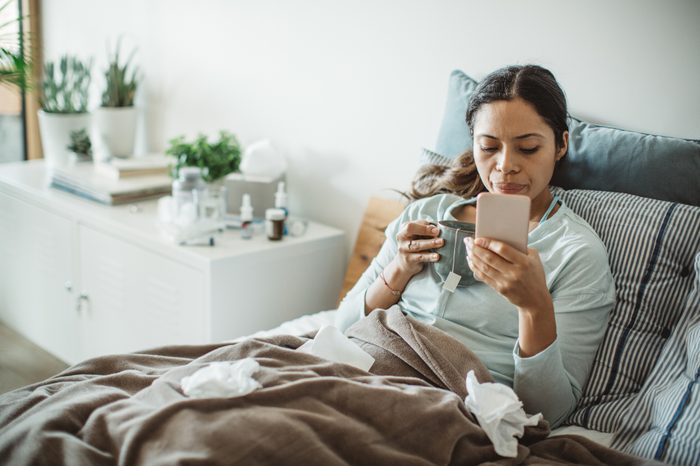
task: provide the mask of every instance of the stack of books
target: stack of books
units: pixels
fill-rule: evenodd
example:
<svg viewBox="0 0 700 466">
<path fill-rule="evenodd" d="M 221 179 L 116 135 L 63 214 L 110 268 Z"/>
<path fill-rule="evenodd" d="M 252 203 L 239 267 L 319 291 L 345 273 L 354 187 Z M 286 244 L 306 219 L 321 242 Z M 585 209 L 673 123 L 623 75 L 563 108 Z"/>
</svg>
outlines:
<svg viewBox="0 0 700 466">
<path fill-rule="evenodd" d="M 168 174 L 169 166 L 169 159 L 161 154 L 130 159 L 114 159 L 109 162 L 83 163 L 53 169 L 51 175 L 51 187 L 69 192 L 94 201 L 109 205 L 115 205 L 137 201 L 170 193 L 172 181 Z"/>
<path fill-rule="evenodd" d="M 116 180 L 126 178 L 130 178 L 135 176 L 158 175 L 167 175 L 172 159 L 164 155 L 154 154 L 134 158 L 120 159 L 114 158 L 106 162 L 95 162 L 94 167 L 98 173 Z"/>
</svg>

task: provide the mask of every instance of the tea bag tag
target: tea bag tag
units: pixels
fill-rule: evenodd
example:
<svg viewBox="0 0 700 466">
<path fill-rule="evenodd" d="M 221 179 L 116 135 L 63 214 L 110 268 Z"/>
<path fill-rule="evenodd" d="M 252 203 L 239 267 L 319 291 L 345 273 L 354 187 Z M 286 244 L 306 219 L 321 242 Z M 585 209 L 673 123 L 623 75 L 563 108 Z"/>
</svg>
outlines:
<svg viewBox="0 0 700 466">
<path fill-rule="evenodd" d="M 442 288 L 452 293 L 455 291 L 461 279 L 461 276 L 451 271 L 443 284 Z"/>
</svg>

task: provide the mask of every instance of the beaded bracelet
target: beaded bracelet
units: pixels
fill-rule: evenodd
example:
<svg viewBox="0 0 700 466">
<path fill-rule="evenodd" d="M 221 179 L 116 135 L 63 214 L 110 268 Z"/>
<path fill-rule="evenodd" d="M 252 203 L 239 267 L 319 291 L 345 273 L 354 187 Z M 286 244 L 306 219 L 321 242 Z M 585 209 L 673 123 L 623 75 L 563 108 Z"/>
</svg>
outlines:
<svg viewBox="0 0 700 466">
<path fill-rule="evenodd" d="M 393 296 L 401 296 L 402 292 L 403 291 L 394 290 L 388 283 L 384 276 L 383 271 L 381 271 L 379 275 L 383 282 L 386 287 Z"/>
</svg>

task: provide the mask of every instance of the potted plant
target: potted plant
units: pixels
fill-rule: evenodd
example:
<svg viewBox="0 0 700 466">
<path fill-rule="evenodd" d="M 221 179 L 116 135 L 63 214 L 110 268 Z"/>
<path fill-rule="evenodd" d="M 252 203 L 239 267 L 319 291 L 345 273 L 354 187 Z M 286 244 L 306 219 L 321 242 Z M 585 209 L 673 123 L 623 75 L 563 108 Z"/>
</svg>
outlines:
<svg viewBox="0 0 700 466">
<path fill-rule="evenodd" d="M 67 147 L 68 150 L 74 154 L 75 161 L 80 162 L 92 161 L 92 145 L 87 129 L 83 128 L 75 131 L 71 131 L 70 136 L 70 143 Z"/>
<path fill-rule="evenodd" d="M 23 18 L 19 17 L 17 19 L 0 24 L 0 84 L 15 86 L 22 90 L 27 90 L 29 82 L 28 77 L 30 73 L 30 58 L 23 52 L 28 49 L 26 39 L 20 32 L 15 33 L 11 31 L 15 24 L 20 22 Z M 0 13 L 14 2 L 8 1 L 0 6 Z"/>
<path fill-rule="evenodd" d="M 203 179 L 208 183 L 212 183 L 222 179 L 227 174 L 238 171 L 241 159 L 241 147 L 235 135 L 226 131 L 220 131 L 218 141 L 209 142 L 205 135 L 201 134 L 189 143 L 182 135 L 171 140 L 165 153 L 176 158 L 171 175 L 173 178 L 177 178 L 181 168 L 187 166 L 193 166 L 201 169 Z"/>
<path fill-rule="evenodd" d="M 91 117 L 87 109 L 88 103 L 88 91 L 91 79 L 90 71 L 92 64 L 92 60 L 85 62 L 74 56 L 65 55 L 56 63 L 50 61 L 45 63 L 41 88 L 39 122 L 44 156 L 49 166 L 65 164 L 69 161 L 70 153 L 67 148 L 70 141 L 70 132 L 82 129 L 90 131 Z"/>
<path fill-rule="evenodd" d="M 129 157 L 133 155 L 137 116 L 134 100 L 139 80 L 137 76 L 138 68 L 130 65 L 135 52 L 134 50 L 124 63 L 120 65 L 120 51 L 121 41 L 118 41 L 115 51 L 109 60 L 108 66 L 104 73 L 105 79 L 105 88 L 102 94 L 101 105 L 96 112 L 96 123 L 99 131 L 112 157 Z"/>
</svg>

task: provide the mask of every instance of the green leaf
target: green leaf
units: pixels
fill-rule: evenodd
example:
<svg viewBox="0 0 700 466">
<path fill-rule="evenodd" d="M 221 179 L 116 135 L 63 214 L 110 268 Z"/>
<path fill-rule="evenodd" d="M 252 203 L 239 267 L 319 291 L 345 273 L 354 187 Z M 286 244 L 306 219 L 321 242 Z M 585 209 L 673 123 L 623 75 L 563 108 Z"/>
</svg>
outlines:
<svg viewBox="0 0 700 466">
<path fill-rule="evenodd" d="M 173 168 L 172 176 L 177 176 L 181 167 L 188 166 L 201 167 L 205 181 L 210 182 L 220 178 L 230 173 L 238 171 L 241 157 L 241 148 L 237 139 L 232 133 L 225 131 L 219 131 L 219 140 L 210 142 L 205 135 L 199 134 L 190 142 L 185 140 L 184 136 L 178 136 L 170 140 L 165 153 L 176 158 L 176 162 Z"/>
</svg>

